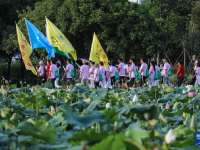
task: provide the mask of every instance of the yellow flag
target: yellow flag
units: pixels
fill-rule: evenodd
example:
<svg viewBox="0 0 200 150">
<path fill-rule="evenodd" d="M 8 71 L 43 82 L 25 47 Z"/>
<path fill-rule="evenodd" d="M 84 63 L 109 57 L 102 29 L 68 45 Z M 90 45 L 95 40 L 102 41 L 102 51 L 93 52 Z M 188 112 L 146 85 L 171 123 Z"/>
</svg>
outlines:
<svg viewBox="0 0 200 150">
<path fill-rule="evenodd" d="M 103 49 L 95 33 L 94 33 L 92 46 L 90 56 L 90 60 L 96 63 L 99 63 L 101 61 L 104 63 L 104 67 L 107 68 L 108 66 L 108 58 Z"/>
<path fill-rule="evenodd" d="M 71 54 L 71 55 L 76 62 L 77 58 L 77 55 L 75 50 L 69 41 L 63 34 L 51 21 L 46 18 L 47 28 L 46 26 L 47 32 L 47 37 L 49 41 L 52 45 L 54 47 L 56 47 L 60 50 L 58 51 L 63 51 L 63 52 Z"/>
<path fill-rule="evenodd" d="M 25 38 L 23 34 L 19 28 L 17 24 L 16 25 L 17 35 L 18 37 L 18 41 L 21 53 L 22 58 L 24 62 L 25 66 L 27 70 L 31 70 L 36 76 L 37 74 L 37 73 L 30 60 L 29 57 L 31 55 L 32 51 L 31 47 Z"/>
</svg>

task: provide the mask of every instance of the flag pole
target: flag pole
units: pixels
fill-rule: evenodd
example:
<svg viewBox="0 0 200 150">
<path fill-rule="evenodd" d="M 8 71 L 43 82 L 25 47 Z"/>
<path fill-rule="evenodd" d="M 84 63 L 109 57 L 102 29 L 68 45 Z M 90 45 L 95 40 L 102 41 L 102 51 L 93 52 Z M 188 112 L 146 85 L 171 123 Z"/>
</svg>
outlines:
<svg viewBox="0 0 200 150">
<path fill-rule="evenodd" d="M 93 38 L 91 48 L 90 53 L 89 60 L 90 62 L 90 58 L 93 45 L 95 32 L 94 31 Z"/>
</svg>

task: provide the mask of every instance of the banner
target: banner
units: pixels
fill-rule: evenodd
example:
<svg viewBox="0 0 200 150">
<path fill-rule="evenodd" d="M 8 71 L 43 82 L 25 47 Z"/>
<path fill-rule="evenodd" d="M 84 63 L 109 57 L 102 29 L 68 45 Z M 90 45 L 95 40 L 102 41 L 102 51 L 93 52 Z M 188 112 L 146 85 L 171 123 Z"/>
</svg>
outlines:
<svg viewBox="0 0 200 150">
<path fill-rule="evenodd" d="M 104 67 L 107 68 L 108 66 L 108 60 L 107 56 L 104 51 L 95 33 L 94 33 L 92 46 L 90 55 L 90 59 L 88 60 L 94 61 L 92 62 L 99 63 L 101 60 L 104 64 Z"/>
<path fill-rule="evenodd" d="M 27 70 L 31 70 L 36 76 L 37 74 L 37 73 L 29 58 L 32 52 L 31 46 L 29 44 L 25 38 L 23 34 L 19 28 L 17 24 L 16 25 L 17 34 L 18 38 L 18 41 L 21 53 L 22 58 L 24 62 L 25 66 Z"/>
<path fill-rule="evenodd" d="M 52 58 L 55 58 L 55 55 L 54 50 L 52 46 L 48 40 L 46 38 L 32 23 L 25 19 L 26 24 L 28 31 L 30 41 L 32 49 L 39 48 L 44 48 L 42 47 L 46 48 L 47 52 L 48 52 L 48 56 Z"/>
<path fill-rule="evenodd" d="M 53 47 L 57 47 L 59 51 L 61 51 L 65 53 L 69 53 L 73 58 L 76 62 L 77 58 L 77 55 L 75 50 L 69 41 L 64 35 L 51 21 L 46 18 L 46 22 L 47 38 Z"/>
</svg>

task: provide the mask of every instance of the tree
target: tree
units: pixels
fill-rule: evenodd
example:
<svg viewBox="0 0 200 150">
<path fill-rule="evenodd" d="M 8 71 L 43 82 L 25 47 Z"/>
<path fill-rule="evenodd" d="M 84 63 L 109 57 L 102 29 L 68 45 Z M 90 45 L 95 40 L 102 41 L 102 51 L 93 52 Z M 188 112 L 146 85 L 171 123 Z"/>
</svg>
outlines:
<svg viewBox="0 0 200 150">
<path fill-rule="evenodd" d="M 21 22 L 23 19 L 25 17 L 33 23 L 40 30 L 45 34 L 45 27 L 44 29 L 45 21 L 45 16 L 47 16 L 66 36 L 72 44 L 76 50 L 79 58 L 89 58 L 90 50 L 94 31 L 99 39 L 102 46 L 108 55 L 108 58 L 116 60 L 118 57 L 122 57 L 127 60 L 131 57 L 138 58 L 142 57 L 146 57 L 150 58 L 159 51 L 162 50 L 164 45 L 163 41 L 164 37 L 164 33 L 162 29 L 156 23 L 155 19 L 153 15 L 149 14 L 148 8 L 144 5 L 141 6 L 135 3 L 131 3 L 126 0 L 86 0 L 82 1 L 68 0 L 63 1 L 51 0 L 45 0 L 47 1 L 37 2 L 33 10 L 29 8 L 21 14 L 19 13 L 20 20 L 19 24 L 22 26 Z M 44 54 L 41 50 L 40 53 Z M 36 50 L 38 54 L 40 52 Z"/>
</svg>

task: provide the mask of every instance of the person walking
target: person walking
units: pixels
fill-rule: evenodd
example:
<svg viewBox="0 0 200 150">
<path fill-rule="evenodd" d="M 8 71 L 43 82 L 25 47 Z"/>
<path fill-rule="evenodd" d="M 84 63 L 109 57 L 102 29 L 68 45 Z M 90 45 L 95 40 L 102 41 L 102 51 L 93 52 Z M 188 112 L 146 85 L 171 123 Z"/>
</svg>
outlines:
<svg viewBox="0 0 200 150">
<path fill-rule="evenodd" d="M 106 70 L 106 74 L 107 82 L 107 86 L 108 88 L 111 87 L 111 77 L 109 76 L 108 78 L 109 72 L 110 74 L 110 69 L 112 66 L 112 62 L 108 62 L 108 66 Z"/>
<path fill-rule="evenodd" d="M 81 84 L 84 85 L 88 85 L 89 86 L 88 82 L 89 72 L 89 67 L 90 66 L 86 65 L 86 60 L 82 60 L 83 65 L 80 67 L 80 71 L 82 75 L 81 76 Z"/>
<path fill-rule="evenodd" d="M 183 63 L 179 61 L 178 64 L 179 67 L 177 72 L 175 76 L 176 77 L 178 78 L 178 87 L 180 87 L 184 80 L 185 73 L 184 72 L 184 68 L 182 64 Z"/>
<path fill-rule="evenodd" d="M 100 68 L 100 72 L 102 76 L 102 81 L 100 81 L 100 84 L 102 88 L 106 88 L 107 87 L 106 84 L 105 69 L 104 64 L 101 60 L 99 63 L 100 67 L 99 70 Z"/>
<path fill-rule="evenodd" d="M 198 62 L 196 66 L 195 76 L 194 74 L 193 78 L 195 78 L 196 76 L 195 87 L 196 87 L 200 85 L 200 63 Z"/>
<path fill-rule="evenodd" d="M 111 86 L 113 86 L 114 88 L 116 80 L 115 79 L 115 73 L 119 71 L 117 69 L 115 63 L 113 60 L 112 65 L 110 68 L 110 71 L 107 78 L 108 81 L 110 77 L 111 82 Z"/>
<path fill-rule="evenodd" d="M 197 56 L 195 55 L 193 55 L 192 59 L 194 63 L 194 67 L 191 69 L 193 70 L 193 74 L 194 78 L 193 77 L 190 83 L 190 85 L 194 85 L 196 80 L 196 76 L 194 76 L 197 68 L 197 62 L 198 64 Z"/>
<path fill-rule="evenodd" d="M 57 69 L 56 62 L 55 60 L 51 60 L 51 65 L 49 71 L 49 77 L 48 78 L 50 79 L 52 86 L 53 90 L 55 87 L 55 82 L 56 78 L 55 77 L 55 73 Z"/>
<path fill-rule="evenodd" d="M 47 64 L 46 68 L 45 68 L 47 72 L 46 73 L 46 77 L 48 78 L 50 71 L 51 61 L 49 60 L 47 60 Z"/>
<path fill-rule="evenodd" d="M 123 63 L 123 59 L 121 58 L 119 58 L 118 61 L 119 65 L 118 68 L 119 80 L 118 85 L 118 89 L 120 89 L 120 86 L 123 84 L 121 83 L 125 83 L 125 78 L 126 74 L 124 66 L 126 65 Z"/>
<path fill-rule="evenodd" d="M 95 63 L 94 68 L 95 66 L 94 77 L 94 83 L 96 90 L 98 86 L 99 88 L 99 76 L 100 72 L 99 65 L 98 63 Z"/>
<path fill-rule="evenodd" d="M 144 84 L 146 79 L 146 75 L 147 65 L 142 57 L 140 60 L 141 65 L 140 69 L 139 73 L 140 71 L 141 79 L 140 86 L 142 87 Z"/>
<path fill-rule="evenodd" d="M 161 74 L 160 70 L 161 72 L 161 68 L 157 66 L 156 60 L 155 62 L 154 60 L 155 64 L 155 68 L 157 69 L 157 77 L 158 75 L 158 70 Z M 160 87 L 159 82 L 159 78 L 158 80 L 155 80 L 155 86 L 156 86 Z M 162 79 L 163 78 L 160 79 L 161 81 Z M 162 77 L 162 74 L 161 75 Z"/>
<path fill-rule="evenodd" d="M 65 62 L 67 63 L 66 70 L 61 81 L 63 81 L 63 80 L 66 75 L 67 83 L 66 81 L 67 86 L 67 90 L 70 86 L 72 81 L 72 76 L 71 75 L 72 69 L 74 72 L 74 67 L 71 63 L 71 59 L 69 59 Z"/>
<path fill-rule="evenodd" d="M 89 87 L 91 88 L 95 88 L 94 83 L 94 73 L 95 69 L 94 65 L 95 63 L 94 62 L 90 62 L 90 63 L 89 75 L 90 83 Z"/>
<path fill-rule="evenodd" d="M 59 83 L 59 78 L 56 78 L 55 82 L 55 86 L 56 88 L 60 88 L 62 86 L 59 86 L 58 81 Z M 59 75 L 60 71 L 60 63 L 56 63 L 57 68 L 56 72 L 57 71 Z"/>
<path fill-rule="evenodd" d="M 45 68 L 43 65 L 44 64 L 43 61 L 40 61 L 39 64 L 39 69 L 36 65 L 36 69 L 38 74 L 39 79 L 38 77 L 38 85 L 41 86 L 41 83 L 45 83 L 47 80 L 47 78 L 45 72 L 46 69 Z"/>
<path fill-rule="evenodd" d="M 126 83 L 125 86 L 126 88 L 131 87 L 133 87 L 135 81 L 136 75 L 135 77 L 136 67 L 134 61 L 134 60 L 132 57 L 129 62 L 129 63 L 132 65 L 128 67 L 129 77 L 130 79 L 127 85 Z"/>
<path fill-rule="evenodd" d="M 150 67 L 149 71 L 150 73 L 148 84 L 150 89 L 151 87 L 156 85 L 156 81 L 159 79 L 155 79 L 155 73 L 158 77 L 158 69 L 157 69 L 155 61 L 151 61 L 150 66 Z"/>
<path fill-rule="evenodd" d="M 170 82 L 170 76 L 169 78 L 168 73 L 171 67 L 167 60 L 168 59 L 163 59 L 164 66 L 163 70 L 164 68 L 164 81 L 163 79 L 164 83 L 165 84 L 166 84 L 171 87 L 172 85 Z"/>
</svg>

